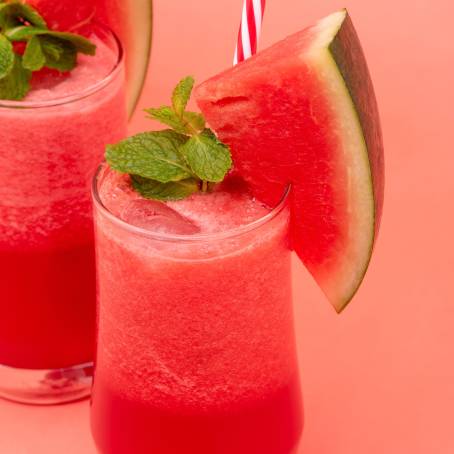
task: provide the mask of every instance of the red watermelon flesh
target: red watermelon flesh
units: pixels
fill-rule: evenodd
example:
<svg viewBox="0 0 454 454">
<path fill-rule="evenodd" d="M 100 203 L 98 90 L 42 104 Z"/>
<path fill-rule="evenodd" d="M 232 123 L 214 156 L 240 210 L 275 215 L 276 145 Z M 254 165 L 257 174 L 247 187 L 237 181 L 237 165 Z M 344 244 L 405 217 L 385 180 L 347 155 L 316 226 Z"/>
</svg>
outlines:
<svg viewBox="0 0 454 454">
<path fill-rule="evenodd" d="M 108 26 L 116 33 L 123 45 L 126 56 L 126 71 L 127 75 L 129 112 L 132 114 L 142 90 L 148 67 L 150 53 L 152 29 L 152 0 L 25 0 L 36 8 L 47 22 L 49 27 L 56 30 L 77 32 L 77 30 L 93 21 L 99 22 Z"/>
<path fill-rule="evenodd" d="M 287 185 L 291 183 L 291 239 L 293 247 L 336 309 L 340 312 L 355 294 L 367 269 L 378 230 L 383 200 L 383 146 L 376 99 L 362 49 L 350 18 L 344 9 L 327 17 L 314 26 L 297 33 L 261 52 L 252 58 L 206 81 L 196 88 L 196 99 L 209 124 L 231 149 L 236 170 L 248 182 L 257 198 L 271 206 L 277 205 Z"/>
</svg>

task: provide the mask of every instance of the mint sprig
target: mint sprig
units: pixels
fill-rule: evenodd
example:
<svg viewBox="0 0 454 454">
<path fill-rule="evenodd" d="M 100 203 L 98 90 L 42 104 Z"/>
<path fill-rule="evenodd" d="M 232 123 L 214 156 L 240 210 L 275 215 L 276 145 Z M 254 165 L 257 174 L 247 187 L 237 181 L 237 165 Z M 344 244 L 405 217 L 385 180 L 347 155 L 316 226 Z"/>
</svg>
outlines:
<svg viewBox="0 0 454 454">
<path fill-rule="evenodd" d="M 186 111 L 195 80 L 190 76 L 181 80 L 173 92 L 171 106 L 163 106 L 146 110 L 150 117 L 172 128 L 164 130 L 141 133 L 121 141 L 116 144 L 107 146 L 105 157 L 111 168 L 130 175 L 133 188 L 145 198 L 160 200 L 180 200 L 198 191 L 207 191 L 212 188 L 214 183 L 221 182 L 232 166 L 231 154 L 228 147 L 217 139 L 214 133 L 206 127 L 205 119 L 201 113 Z"/>
<path fill-rule="evenodd" d="M 26 96 L 30 89 L 31 72 L 38 71 L 45 67 L 63 72 L 72 70 L 77 64 L 77 54 L 82 53 L 88 55 L 94 55 L 97 47 L 89 40 L 77 34 L 55 31 L 49 29 L 45 20 L 32 6 L 17 0 L 4 1 L 0 0 L 0 99 L 13 100 L 21 100 Z M 23 55 L 15 50 L 14 43 L 25 42 L 25 48 Z"/>
</svg>

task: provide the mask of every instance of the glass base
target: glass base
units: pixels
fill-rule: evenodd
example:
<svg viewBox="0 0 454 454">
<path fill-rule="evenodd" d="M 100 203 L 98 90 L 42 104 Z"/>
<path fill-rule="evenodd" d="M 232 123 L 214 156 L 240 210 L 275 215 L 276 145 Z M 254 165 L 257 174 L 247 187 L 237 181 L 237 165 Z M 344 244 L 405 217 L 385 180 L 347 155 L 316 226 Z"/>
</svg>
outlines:
<svg viewBox="0 0 454 454">
<path fill-rule="evenodd" d="M 93 372 L 93 363 L 90 362 L 65 368 L 49 370 L 40 369 L 36 370 L 23 369 L 0 365 L 0 398 L 22 403 L 40 405 L 49 405 L 65 403 L 75 401 L 81 399 L 90 395 Z"/>
</svg>

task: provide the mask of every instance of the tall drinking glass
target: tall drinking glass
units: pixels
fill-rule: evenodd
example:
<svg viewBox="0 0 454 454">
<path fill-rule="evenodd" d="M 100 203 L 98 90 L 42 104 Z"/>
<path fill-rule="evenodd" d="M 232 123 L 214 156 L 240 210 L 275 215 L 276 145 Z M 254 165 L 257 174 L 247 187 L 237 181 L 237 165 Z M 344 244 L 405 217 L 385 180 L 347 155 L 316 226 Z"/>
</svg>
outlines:
<svg viewBox="0 0 454 454">
<path fill-rule="evenodd" d="M 127 122 L 123 54 L 120 44 L 113 33 L 98 25 L 89 36 L 97 45 L 97 53 L 95 57 L 80 56 L 78 66 L 68 75 L 46 74 L 37 79 L 27 99 L 17 102 L 0 100 L 0 325 L 0 396 L 24 402 L 39 403 L 55 403 L 79 398 L 89 393 L 94 345 L 95 303 L 95 269 L 90 192 L 90 181 L 93 170 L 102 157 L 106 143 L 116 142 L 126 134 Z"/>
<path fill-rule="evenodd" d="M 97 347 L 91 415 L 92 432 L 99 450 L 104 454 L 148 453 L 161 454 L 249 454 L 253 453 L 288 454 L 295 451 L 302 428 L 302 413 L 293 321 L 291 285 L 290 253 L 287 243 L 288 209 L 286 196 L 274 209 L 250 224 L 230 230 L 215 233 L 186 235 L 161 233 L 125 222 L 104 204 L 100 193 L 108 171 L 101 169 L 94 181 L 95 222 L 98 275 L 98 310 Z M 113 198 L 118 201 L 123 196 L 117 187 Z"/>
</svg>

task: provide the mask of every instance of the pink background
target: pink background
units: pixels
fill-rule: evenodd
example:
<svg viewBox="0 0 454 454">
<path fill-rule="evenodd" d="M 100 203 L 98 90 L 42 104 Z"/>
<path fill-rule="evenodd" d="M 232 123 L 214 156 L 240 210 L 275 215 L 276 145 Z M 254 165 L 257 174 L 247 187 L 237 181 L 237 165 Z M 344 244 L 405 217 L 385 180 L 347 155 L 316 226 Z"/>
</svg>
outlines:
<svg viewBox="0 0 454 454">
<path fill-rule="evenodd" d="M 374 81 L 381 110 L 386 147 L 387 169 L 386 203 L 381 234 L 369 272 L 354 302 L 340 317 L 335 314 L 301 266 L 294 261 L 295 305 L 307 421 L 301 449 L 304 454 L 450 454 L 454 451 L 454 311 L 453 284 L 454 254 L 452 236 L 454 230 L 453 201 L 454 196 L 453 117 L 451 110 L 454 100 L 454 36 L 452 31 L 453 3 L 447 0 L 383 0 L 379 2 L 360 0 L 269 0 L 261 43 L 263 47 L 308 24 L 317 18 L 344 6 L 348 7 L 364 44 Z M 167 101 L 171 88 L 182 75 L 194 74 L 199 81 L 231 64 L 242 0 L 156 0 L 154 45 L 150 75 L 141 108 Z M 88 428 L 88 402 L 52 408 L 36 408 L 0 402 L 0 454 L 94 454 Z M 151 126 L 138 111 L 132 125 L 134 132 Z"/>
</svg>

